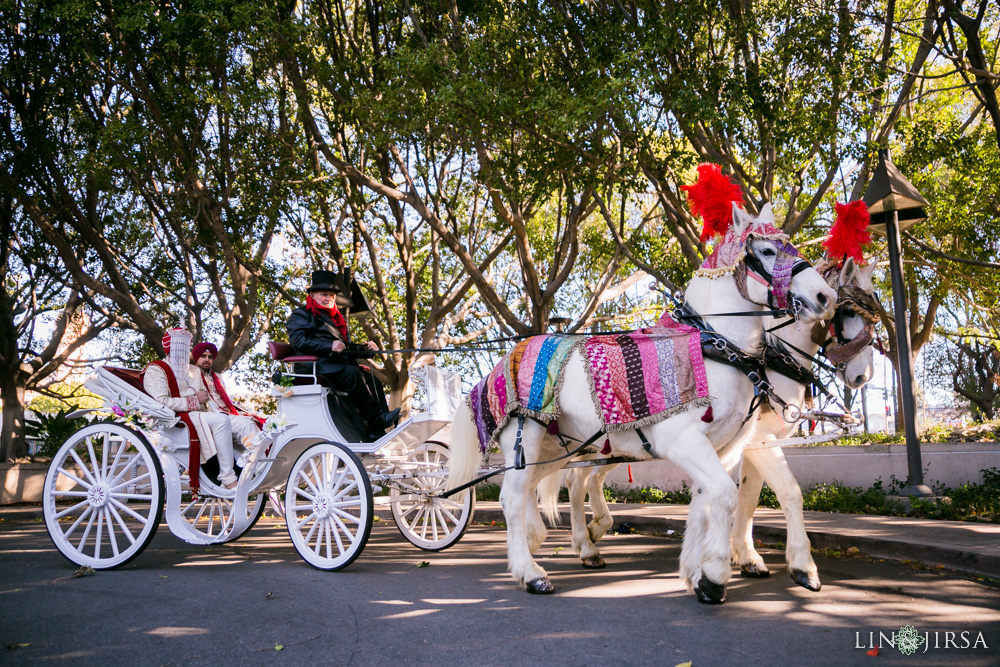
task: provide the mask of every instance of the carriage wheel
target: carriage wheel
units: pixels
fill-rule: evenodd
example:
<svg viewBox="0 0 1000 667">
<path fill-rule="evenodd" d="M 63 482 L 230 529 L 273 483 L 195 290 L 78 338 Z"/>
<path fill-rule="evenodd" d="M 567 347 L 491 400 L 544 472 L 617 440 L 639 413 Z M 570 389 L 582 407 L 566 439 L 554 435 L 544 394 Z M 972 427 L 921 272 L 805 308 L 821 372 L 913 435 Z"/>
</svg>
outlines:
<svg viewBox="0 0 1000 667">
<path fill-rule="evenodd" d="M 209 538 L 213 538 L 230 529 L 233 522 L 234 499 L 224 498 L 202 495 L 192 502 L 189 494 L 185 494 L 182 498 L 181 505 L 181 516 L 195 531 Z M 222 542 L 235 540 L 251 528 L 259 520 L 266 506 L 267 496 L 263 492 L 247 497 L 247 516 L 252 518 L 250 525 L 246 530 L 238 534 L 234 534 Z"/>
<path fill-rule="evenodd" d="M 164 493 L 162 472 L 157 455 L 144 437 L 128 428 L 115 424 L 102 423 L 85 427 L 69 438 L 58 451 L 50 465 L 43 485 L 43 513 L 49 535 L 57 549 L 73 563 L 98 569 L 109 569 L 123 565 L 141 553 L 153 537 L 162 518 Z"/>
<path fill-rule="evenodd" d="M 474 513 L 475 495 L 474 489 L 467 490 L 456 496 L 445 498 L 434 495 L 446 489 L 449 458 L 449 449 L 442 443 L 429 441 L 416 448 L 402 467 L 415 474 L 413 478 L 400 481 L 390 492 L 390 501 L 393 517 L 398 528 L 404 537 L 418 548 L 429 551 L 441 551 L 455 544 L 464 534 Z"/>
<path fill-rule="evenodd" d="M 291 471 L 285 493 L 285 519 L 292 542 L 298 552 L 309 564 L 318 569 L 333 571 L 347 567 L 360 555 L 371 532 L 373 519 L 373 501 L 370 480 L 358 456 L 342 445 L 330 442 L 325 442 L 311 446 L 299 456 Z"/>
</svg>

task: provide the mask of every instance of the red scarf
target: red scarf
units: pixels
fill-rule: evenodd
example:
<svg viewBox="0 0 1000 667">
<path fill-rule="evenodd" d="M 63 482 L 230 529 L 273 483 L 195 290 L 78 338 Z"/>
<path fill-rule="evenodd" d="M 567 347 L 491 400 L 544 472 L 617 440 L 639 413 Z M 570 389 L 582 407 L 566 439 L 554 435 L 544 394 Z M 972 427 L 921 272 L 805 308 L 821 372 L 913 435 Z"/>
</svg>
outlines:
<svg viewBox="0 0 1000 667">
<path fill-rule="evenodd" d="M 348 337 L 348 327 L 345 319 L 335 304 L 329 308 L 324 308 L 309 295 L 306 302 L 306 310 L 313 315 L 325 314 L 329 317 L 340 332 L 343 338 L 343 342 L 347 343 Z"/>
<path fill-rule="evenodd" d="M 176 412 L 178 417 L 187 426 L 189 438 L 189 487 L 193 497 L 197 496 L 200 488 L 200 441 L 196 430 L 187 412 Z M 153 361 L 150 366 L 154 365 L 160 368 L 165 374 L 171 396 L 175 398 L 180 398 L 179 386 L 173 371 L 166 361 Z M 142 379 L 145 372 L 145 368 L 139 378 Z"/>
</svg>

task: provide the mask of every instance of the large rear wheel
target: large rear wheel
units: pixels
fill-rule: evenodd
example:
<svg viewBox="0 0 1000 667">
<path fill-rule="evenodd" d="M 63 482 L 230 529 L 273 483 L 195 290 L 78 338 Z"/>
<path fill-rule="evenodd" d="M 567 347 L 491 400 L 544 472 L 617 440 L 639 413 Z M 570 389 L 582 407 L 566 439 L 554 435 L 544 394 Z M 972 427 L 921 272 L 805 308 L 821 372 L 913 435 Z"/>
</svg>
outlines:
<svg viewBox="0 0 1000 667">
<path fill-rule="evenodd" d="M 299 456 L 290 473 L 285 493 L 285 519 L 292 542 L 299 554 L 312 566 L 322 570 L 333 571 L 347 567 L 360 555 L 371 532 L 373 519 L 373 501 L 370 480 L 359 458 L 345 446 L 330 441 L 311 446 Z"/>
<path fill-rule="evenodd" d="M 412 473 L 413 477 L 395 482 L 390 492 L 390 504 L 394 520 L 402 535 L 411 543 L 421 549 L 429 551 L 441 551 L 458 542 L 466 531 L 474 513 L 475 489 L 469 489 L 449 498 L 438 495 L 446 489 L 449 459 L 449 450 L 443 443 L 428 441 L 417 447 L 398 469 Z"/>
<path fill-rule="evenodd" d="M 73 563 L 98 569 L 109 569 L 123 565 L 141 553 L 152 539 L 162 517 L 164 492 L 162 473 L 157 454 L 141 434 L 117 424 L 101 423 L 85 427 L 69 438 L 58 451 L 48 469 L 43 488 L 43 512 L 48 533 L 58 550 Z"/>
</svg>

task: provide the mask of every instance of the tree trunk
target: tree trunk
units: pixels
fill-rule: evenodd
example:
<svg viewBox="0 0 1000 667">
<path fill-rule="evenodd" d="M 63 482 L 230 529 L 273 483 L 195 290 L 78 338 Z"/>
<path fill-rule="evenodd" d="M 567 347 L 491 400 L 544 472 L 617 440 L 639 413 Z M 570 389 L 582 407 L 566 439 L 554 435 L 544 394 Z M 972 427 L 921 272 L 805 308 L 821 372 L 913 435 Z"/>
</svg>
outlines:
<svg viewBox="0 0 1000 667">
<path fill-rule="evenodd" d="M 2 411 L 2 434 L 0 434 L 0 452 L 2 452 L 2 460 L 17 460 L 28 455 L 27 441 L 25 437 L 24 406 L 25 385 L 18 381 L 18 372 L 0 374 L 0 398 L 3 404 Z"/>
<path fill-rule="evenodd" d="M 398 407 L 402 410 L 401 414 L 404 418 L 409 415 L 412 409 L 412 400 L 414 395 L 415 389 L 414 383 L 410 380 L 408 370 L 397 375 L 393 384 L 389 386 L 390 391 L 387 397 L 390 408 Z"/>
</svg>

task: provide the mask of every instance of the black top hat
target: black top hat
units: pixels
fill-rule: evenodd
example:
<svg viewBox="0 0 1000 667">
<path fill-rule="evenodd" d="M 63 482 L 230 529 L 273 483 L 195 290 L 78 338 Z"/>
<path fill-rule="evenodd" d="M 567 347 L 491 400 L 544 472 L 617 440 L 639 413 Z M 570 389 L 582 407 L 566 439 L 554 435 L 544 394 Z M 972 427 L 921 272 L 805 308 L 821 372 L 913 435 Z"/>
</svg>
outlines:
<svg viewBox="0 0 1000 667">
<path fill-rule="evenodd" d="M 308 287 L 307 292 L 310 293 L 317 291 L 328 291 L 348 296 L 351 294 L 343 277 L 339 272 L 324 270 L 312 271 L 312 284 Z"/>
</svg>

